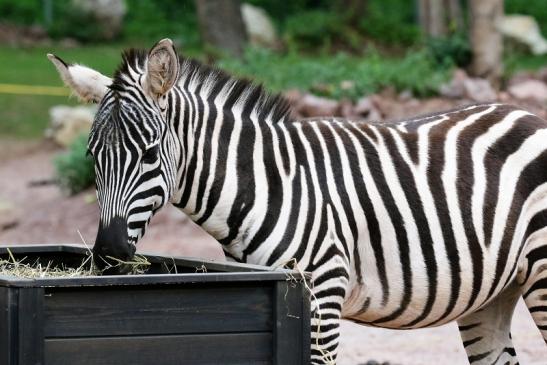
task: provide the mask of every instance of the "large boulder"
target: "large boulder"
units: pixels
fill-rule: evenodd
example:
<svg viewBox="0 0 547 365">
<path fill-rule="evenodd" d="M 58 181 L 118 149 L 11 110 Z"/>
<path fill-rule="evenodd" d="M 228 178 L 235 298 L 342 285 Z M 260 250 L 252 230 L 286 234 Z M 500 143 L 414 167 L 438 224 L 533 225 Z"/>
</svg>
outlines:
<svg viewBox="0 0 547 365">
<path fill-rule="evenodd" d="M 72 0 L 72 5 L 77 9 L 94 20 L 101 31 L 101 36 L 108 41 L 117 37 L 121 31 L 123 24 L 123 19 L 127 11 L 127 8 L 124 0 Z"/>
<path fill-rule="evenodd" d="M 244 2 L 241 6 L 241 11 L 244 24 L 251 44 L 262 46 L 270 47 L 274 48 L 278 46 L 279 42 L 276 30 L 272 21 L 264 9 Z"/>
<path fill-rule="evenodd" d="M 498 24 L 498 27 L 502 34 L 506 36 L 514 39 L 529 46 L 533 54 L 538 55 L 547 53 L 547 40 L 542 36 L 537 21 L 532 16 L 520 15 L 505 15 Z"/>
<path fill-rule="evenodd" d="M 50 117 L 50 122 L 49 127 L 46 131 L 46 137 L 50 138 L 62 147 L 67 147 L 73 143 L 80 135 L 89 133 L 97 109 L 96 106 L 78 106 L 74 107 L 62 105 L 52 107 L 49 111 Z"/>
</svg>

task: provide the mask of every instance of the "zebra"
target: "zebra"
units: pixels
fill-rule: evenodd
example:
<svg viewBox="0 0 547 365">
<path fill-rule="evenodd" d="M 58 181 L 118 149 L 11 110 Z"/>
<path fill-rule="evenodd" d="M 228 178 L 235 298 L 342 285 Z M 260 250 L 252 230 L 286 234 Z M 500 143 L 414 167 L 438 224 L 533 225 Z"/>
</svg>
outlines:
<svg viewBox="0 0 547 365">
<path fill-rule="evenodd" d="M 48 55 L 66 84 L 83 101 L 100 103 L 89 137 L 88 149 L 94 160 L 100 220 L 93 253 L 98 267 L 105 267 L 106 256 L 130 260 L 152 216 L 167 203 L 173 204 L 220 242 L 228 259 L 269 266 L 295 266 L 312 273 L 311 364 L 336 363 L 341 317 L 369 326 L 399 329 L 428 328 L 456 320 L 470 364 L 517 364 L 510 332 L 511 317 L 518 298 L 522 297 L 547 343 L 547 121 L 516 107 L 497 103 L 479 104 L 391 123 L 374 123 L 333 118 L 296 120 L 283 96 L 268 94 L 263 87 L 177 54 L 172 42 L 166 38 L 147 50 L 126 50 L 112 79 L 82 65 L 68 64 L 52 54 Z"/>
</svg>

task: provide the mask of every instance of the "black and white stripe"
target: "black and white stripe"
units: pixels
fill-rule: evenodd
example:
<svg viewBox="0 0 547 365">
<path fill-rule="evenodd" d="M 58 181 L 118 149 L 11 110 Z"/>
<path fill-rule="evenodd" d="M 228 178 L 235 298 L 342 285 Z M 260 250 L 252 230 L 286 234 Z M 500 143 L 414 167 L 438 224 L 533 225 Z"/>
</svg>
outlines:
<svg viewBox="0 0 547 365">
<path fill-rule="evenodd" d="M 438 325 L 457 319 L 470 364 L 517 364 L 510 337 L 510 319 L 516 301 L 522 294 L 538 326 L 547 342 L 547 122 L 516 107 L 498 104 L 473 105 L 438 114 L 385 124 L 326 118 L 295 120 L 290 117 L 288 105 L 280 98 L 268 96 L 262 89 L 190 60 L 180 60 L 177 84 L 158 100 L 149 97 L 142 85 L 146 77 L 147 53 L 129 52 L 102 102 L 88 145 L 95 158 L 102 225 L 117 216 L 127 220 L 129 240 L 136 244 L 153 213 L 168 201 L 177 206 L 221 243 L 227 255 L 235 260 L 274 266 L 296 259 L 300 267 L 313 273 L 315 314 L 321 312 L 321 322 L 312 318 L 312 363 L 323 363 L 326 357 L 336 358 L 340 317 L 375 326 L 406 329 Z"/>
</svg>

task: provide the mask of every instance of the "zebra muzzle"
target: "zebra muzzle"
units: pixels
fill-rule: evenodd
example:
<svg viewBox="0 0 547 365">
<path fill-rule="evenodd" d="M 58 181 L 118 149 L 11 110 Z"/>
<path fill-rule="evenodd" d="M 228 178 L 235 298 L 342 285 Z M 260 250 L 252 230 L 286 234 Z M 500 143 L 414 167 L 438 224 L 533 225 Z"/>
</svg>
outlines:
<svg viewBox="0 0 547 365">
<path fill-rule="evenodd" d="M 132 259 L 136 250 L 136 245 L 129 243 L 127 229 L 127 224 L 125 220 L 119 217 L 110 220 L 105 226 L 101 221 L 98 231 L 97 236 L 93 250 L 94 261 L 96 266 L 105 274 L 122 274 L 127 273 L 131 266 L 123 263 Z"/>
</svg>

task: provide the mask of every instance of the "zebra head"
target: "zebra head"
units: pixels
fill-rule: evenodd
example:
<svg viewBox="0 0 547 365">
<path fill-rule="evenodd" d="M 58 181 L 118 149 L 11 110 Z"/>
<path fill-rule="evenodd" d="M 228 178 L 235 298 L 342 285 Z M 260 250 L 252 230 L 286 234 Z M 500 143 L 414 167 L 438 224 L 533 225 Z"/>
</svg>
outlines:
<svg viewBox="0 0 547 365">
<path fill-rule="evenodd" d="M 81 65 L 70 65 L 53 55 L 48 55 L 64 81 L 81 100 L 99 103 L 99 108 L 92 126 L 88 143 L 88 153 L 93 156 L 95 167 L 97 196 L 100 209 L 100 222 L 93 252 L 96 264 L 103 269 L 107 268 L 111 272 L 124 271 L 123 265 L 115 265 L 120 260 L 125 262 L 134 256 L 137 241 L 143 234 L 150 219 L 170 198 L 173 193 L 177 173 L 178 147 L 175 134 L 167 119 L 167 104 L 168 94 L 177 81 L 180 65 L 171 40 L 166 39 L 157 43 L 148 53 L 134 50 L 124 52 L 122 64 L 112 79 Z"/>
</svg>

